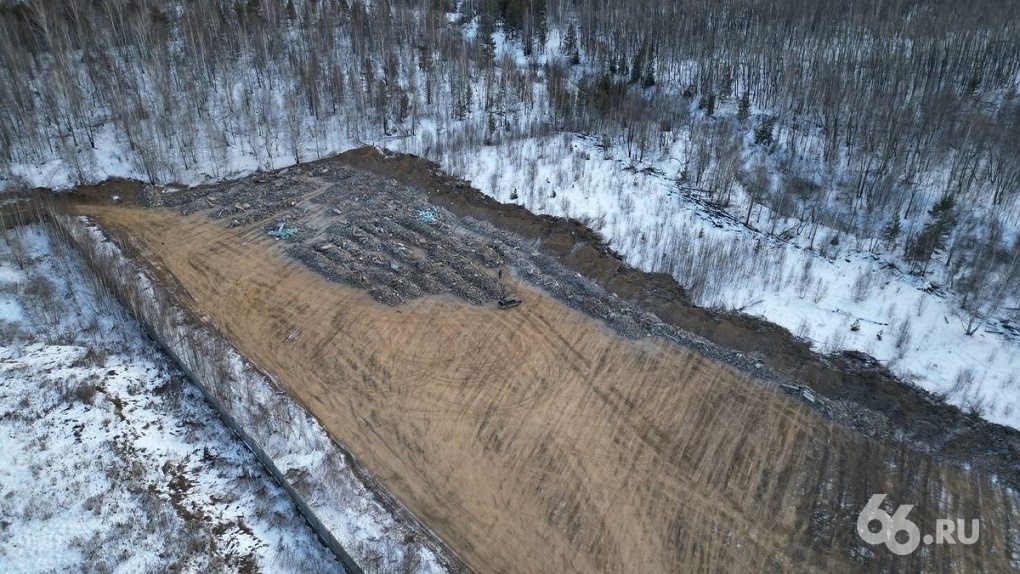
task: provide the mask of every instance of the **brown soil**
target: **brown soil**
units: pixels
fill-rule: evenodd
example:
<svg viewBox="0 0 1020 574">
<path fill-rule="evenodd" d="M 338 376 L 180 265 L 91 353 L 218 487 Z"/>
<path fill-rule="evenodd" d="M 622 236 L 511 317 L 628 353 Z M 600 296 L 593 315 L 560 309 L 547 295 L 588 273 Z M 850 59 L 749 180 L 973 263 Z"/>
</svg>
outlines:
<svg viewBox="0 0 1020 574">
<path fill-rule="evenodd" d="M 610 293 L 637 304 L 671 324 L 728 349 L 759 359 L 772 371 L 788 382 L 810 387 L 816 395 L 850 408 L 855 414 L 864 410 L 879 414 L 882 425 L 874 425 L 875 416 L 845 416 L 845 409 L 829 409 L 823 413 L 863 434 L 896 440 L 946 461 L 997 476 L 1011 486 L 1020 490 L 1020 431 L 990 423 L 947 404 L 919 388 L 902 382 L 871 358 L 855 351 L 833 356 L 822 356 L 783 328 L 755 317 L 734 313 L 720 313 L 691 305 L 680 285 L 668 274 L 642 272 L 627 265 L 591 230 L 578 221 L 533 214 L 520 206 L 500 203 L 471 187 L 469 183 L 444 174 L 436 164 L 413 155 L 386 153 L 370 147 L 347 152 L 327 162 L 353 166 L 424 189 L 432 202 L 454 213 L 486 221 L 526 238 L 540 241 L 540 251 L 554 256 L 567 267 L 590 278 Z"/>
<path fill-rule="evenodd" d="M 285 254 L 283 243 L 267 240 L 262 222 L 235 226 L 200 216 L 97 203 L 82 206 L 150 266 L 178 285 L 180 301 L 218 326 L 243 353 L 273 375 L 414 514 L 436 531 L 455 553 L 477 572 L 626 572 L 739 571 L 834 572 L 869 570 L 922 571 L 1000 571 L 1009 567 L 1016 503 L 977 473 L 965 474 L 906 448 L 863 439 L 725 365 L 660 340 L 628 340 L 516 278 L 503 277 L 527 303 L 509 311 L 467 303 L 449 295 L 422 297 L 397 307 L 381 305 L 365 292 L 327 281 Z M 935 517 L 983 518 L 980 543 L 896 558 L 883 548 L 865 547 L 853 529 L 863 503 L 875 492 L 888 492 L 893 502 L 918 504 L 911 517 L 928 533 Z M 675 305 L 682 292 L 662 278 L 658 295 L 655 281 L 622 296 Z M 587 260 L 598 261 L 608 253 L 592 243 L 572 252 L 592 251 Z M 566 246 L 571 238 L 548 233 L 546 247 Z M 620 266 L 603 281 L 633 273 Z M 551 222 L 567 230 L 574 224 Z"/>
</svg>

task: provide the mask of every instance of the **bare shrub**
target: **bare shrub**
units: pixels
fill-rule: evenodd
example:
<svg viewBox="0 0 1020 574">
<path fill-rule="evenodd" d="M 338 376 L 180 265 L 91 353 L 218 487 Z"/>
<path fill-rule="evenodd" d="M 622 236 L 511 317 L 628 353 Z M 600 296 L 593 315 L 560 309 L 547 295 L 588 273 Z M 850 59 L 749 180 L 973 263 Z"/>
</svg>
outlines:
<svg viewBox="0 0 1020 574">
<path fill-rule="evenodd" d="M 806 341 L 810 339 L 811 329 L 810 325 L 806 319 L 802 319 L 799 323 L 797 328 L 794 334 L 799 338 Z"/>
<path fill-rule="evenodd" d="M 829 234 L 825 240 L 820 243 L 819 248 L 820 254 L 827 259 L 832 260 L 839 256 L 840 237 L 839 232 L 834 231 Z"/>
<path fill-rule="evenodd" d="M 902 356 L 910 342 L 912 338 L 912 332 L 909 318 L 905 318 L 899 322 L 895 330 L 895 337 L 894 344 L 896 349 L 900 351 L 899 355 L 901 359 Z"/>
<path fill-rule="evenodd" d="M 56 289 L 53 282 L 48 278 L 42 275 L 34 274 L 27 279 L 23 285 L 22 294 L 26 301 L 30 302 L 39 309 L 39 311 L 45 314 L 47 321 L 56 316 L 56 303 L 54 296 Z"/>
<path fill-rule="evenodd" d="M 104 366 L 108 357 L 108 352 L 100 347 L 92 345 L 86 351 L 83 355 L 72 362 L 70 366 L 75 368 L 86 367 L 100 367 Z"/>
<path fill-rule="evenodd" d="M 976 377 L 973 369 L 969 367 L 959 369 L 955 377 L 954 382 L 948 393 L 951 396 L 956 396 L 963 397 L 970 394 L 975 383 Z"/>
<path fill-rule="evenodd" d="M 841 327 L 837 327 L 826 339 L 824 345 L 824 351 L 829 354 L 835 353 L 845 348 L 846 340 L 847 336 L 845 331 Z"/>
<path fill-rule="evenodd" d="M 1003 380 L 1000 385 L 1001 389 L 1006 390 L 1012 390 L 1016 384 L 1017 376 L 1016 374 L 1011 374 Z"/>
<path fill-rule="evenodd" d="M 93 404 L 94 399 L 97 391 L 97 387 L 90 383 L 84 383 L 75 388 L 73 392 L 74 397 L 81 402 L 87 404 Z"/>
<path fill-rule="evenodd" d="M 924 293 L 919 295 L 919 296 L 915 304 L 915 310 L 918 317 L 921 317 L 925 310 L 926 309 L 928 300 Z"/>
<path fill-rule="evenodd" d="M 805 298 L 812 283 L 813 279 L 812 269 L 813 261 L 810 257 L 805 260 L 803 268 L 796 287 L 796 294 L 798 298 L 803 299 Z"/>
<path fill-rule="evenodd" d="M 6 343 L 22 340 L 26 335 L 26 334 L 20 323 L 0 319 L 0 341 L 4 341 Z"/>
<path fill-rule="evenodd" d="M 154 389 L 154 393 L 158 396 L 162 397 L 164 404 L 175 408 L 180 406 L 184 390 L 184 383 L 180 376 L 171 376 L 166 383 Z"/>
<path fill-rule="evenodd" d="M 824 282 L 821 277 L 816 281 L 815 287 L 813 291 L 812 298 L 813 303 L 818 304 L 827 296 L 829 287 L 828 282 Z"/>
<path fill-rule="evenodd" d="M 872 286 L 874 275 L 872 270 L 869 268 L 860 272 L 855 279 L 851 291 L 852 298 L 854 302 L 860 303 L 868 298 Z"/>
<path fill-rule="evenodd" d="M 969 416 L 976 419 L 984 417 L 987 412 L 987 402 L 981 398 L 974 397 L 966 402 L 966 411 Z"/>
</svg>

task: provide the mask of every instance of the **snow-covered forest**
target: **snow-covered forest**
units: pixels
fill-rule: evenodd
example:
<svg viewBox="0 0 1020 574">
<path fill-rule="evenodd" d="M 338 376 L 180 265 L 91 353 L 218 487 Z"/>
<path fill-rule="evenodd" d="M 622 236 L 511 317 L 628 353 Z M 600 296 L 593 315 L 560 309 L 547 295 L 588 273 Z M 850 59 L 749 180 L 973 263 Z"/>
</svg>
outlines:
<svg viewBox="0 0 1020 574">
<path fill-rule="evenodd" d="M 987 0 L 979 6 L 946 0 L 867 0 L 853 4 L 775 0 L 609 2 L 604 0 L 359 0 L 215 1 L 101 0 L 78 2 L 1 0 L 0 10 L 0 187 L 65 186 L 117 176 L 190 184 L 303 162 L 367 143 L 428 156 L 499 200 L 520 203 L 535 211 L 584 219 L 636 266 L 672 273 L 698 303 L 763 315 L 829 352 L 851 347 L 871 353 L 901 375 L 993 421 L 1020 426 L 1016 373 L 1020 371 L 1020 161 L 1020 4 L 1007 0 Z"/>
</svg>

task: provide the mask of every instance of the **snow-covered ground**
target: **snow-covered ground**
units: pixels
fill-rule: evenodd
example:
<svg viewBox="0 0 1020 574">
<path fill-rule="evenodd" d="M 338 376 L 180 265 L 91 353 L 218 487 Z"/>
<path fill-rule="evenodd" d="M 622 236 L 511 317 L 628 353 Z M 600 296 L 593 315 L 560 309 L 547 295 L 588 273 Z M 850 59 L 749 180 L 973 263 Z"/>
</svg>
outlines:
<svg viewBox="0 0 1020 574">
<path fill-rule="evenodd" d="M 865 249 L 875 238 L 855 238 L 821 226 L 807 228 L 792 219 L 771 218 L 766 208 L 752 205 L 751 228 L 742 224 L 749 197 L 735 184 L 728 215 L 706 207 L 697 194 L 685 195 L 675 181 L 680 170 L 696 160 L 694 128 L 645 153 L 643 162 L 634 164 L 622 142 L 600 142 L 570 133 L 535 137 L 550 115 L 543 83 L 533 81 L 534 104 L 508 110 L 506 120 L 511 129 L 495 138 L 495 145 L 481 145 L 490 118 L 482 109 L 483 82 L 479 78 L 472 107 L 461 120 L 448 117 L 446 101 L 420 111 L 413 135 L 384 137 L 380 129 L 338 114 L 315 123 L 309 116 L 288 133 L 277 116 L 273 129 L 261 130 L 239 124 L 231 146 L 217 145 L 209 134 L 198 133 L 191 166 L 167 165 L 169 176 L 182 184 L 195 184 L 293 164 L 297 153 L 306 161 L 369 143 L 426 156 L 495 198 L 521 204 L 535 212 L 584 219 L 633 265 L 646 270 L 671 272 L 700 305 L 739 310 L 782 325 L 823 353 L 852 348 L 873 355 L 902 377 L 994 422 L 1020 428 L 1020 341 L 1007 330 L 1004 319 L 1020 323 L 1020 312 L 1002 310 L 969 336 L 954 295 L 933 288 L 923 279 L 905 273 L 900 250 Z M 107 125 L 97 131 L 97 147 L 66 156 L 55 154 L 32 165 L 13 164 L 12 173 L 31 185 L 65 187 L 83 175 L 90 181 L 112 176 L 148 178 L 123 137 Z M 522 67 L 529 64 L 519 47 L 498 31 L 494 36 L 497 59 L 505 56 Z M 554 29 L 536 64 L 558 57 L 559 35 Z M 745 171 L 762 155 L 746 142 L 739 159 Z M 736 113 L 734 102 L 720 103 L 714 121 L 729 121 Z M 806 157 L 821 143 L 809 133 L 803 140 Z M 939 189 L 942 175 L 934 172 L 924 184 L 928 191 Z M 17 314 L 17 305 L 0 297 L 0 310 Z M 238 89 L 251 84 L 241 75 L 226 82 Z M 694 123 L 705 121 L 694 102 L 689 102 Z M 478 31 L 474 21 L 462 29 L 469 38 Z M 270 104 L 284 98 L 284 94 L 264 95 Z M 1018 209 L 1006 219 L 1017 228 Z M 752 120 L 768 111 L 754 109 Z"/>
<path fill-rule="evenodd" d="M 102 294 L 80 270 L 76 256 L 49 238 L 42 227 L 30 226 L 6 232 L 0 251 L 0 572 L 337 572 L 343 569 L 304 521 L 291 500 L 202 397 L 111 298 Z"/>
</svg>

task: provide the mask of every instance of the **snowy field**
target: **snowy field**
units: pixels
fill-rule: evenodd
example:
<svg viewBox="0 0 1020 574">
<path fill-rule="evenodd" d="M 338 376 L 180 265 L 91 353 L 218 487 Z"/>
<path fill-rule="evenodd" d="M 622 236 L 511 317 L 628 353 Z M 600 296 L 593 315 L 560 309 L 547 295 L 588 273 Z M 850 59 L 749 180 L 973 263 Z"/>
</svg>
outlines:
<svg viewBox="0 0 1020 574">
<path fill-rule="evenodd" d="M 6 232 L 0 252 L 0 572 L 339 572 L 343 569 L 306 524 L 289 498 L 205 401 L 111 298 L 102 295 L 81 271 L 75 258 L 49 239 L 41 226 L 32 226 Z"/>
</svg>

